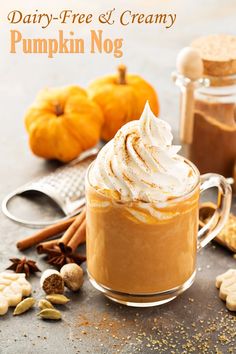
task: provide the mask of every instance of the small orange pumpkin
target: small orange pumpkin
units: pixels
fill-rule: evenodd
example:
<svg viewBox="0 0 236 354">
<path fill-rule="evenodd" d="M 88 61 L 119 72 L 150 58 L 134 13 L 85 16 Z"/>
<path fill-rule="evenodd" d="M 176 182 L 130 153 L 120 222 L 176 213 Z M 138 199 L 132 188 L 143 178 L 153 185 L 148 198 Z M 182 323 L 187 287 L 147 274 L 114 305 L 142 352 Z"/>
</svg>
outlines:
<svg viewBox="0 0 236 354">
<path fill-rule="evenodd" d="M 90 96 L 102 109 L 104 116 L 104 124 L 102 128 L 101 136 L 106 142 L 112 138 L 113 138 L 119 128 L 126 123 L 131 120 L 139 119 L 145 106 L 146 101 L 149 101 L 150 106 L 155 115 L 158 115 L 159 111 L 159 104 L 156 92 L 150 84 L 138 75 L 130 74 L 126 74 L 126 68 L 123 64 L 118 67 L 118 74 L 102 77 L 97 79 L 90 84 L 88 88 L 88 92 Z"/>
<path fill-rule="evenodd" d="M 25 122 L 26 128 L 29 134 L 29 144 L 34 154 L 47 159 L 57 159 L 63 162 L 67 162 L 79 156 L 81 152 L 96 145 L 100 138 L 101 127 L 104 121 L 103 114 L 98 105 L 89 98 L 85 90 L 76 86 L 71 86 L 63 88 L 56 88 L 46 89 L 39 93 L 34 104 L 26 111 Z"/>
</svg>

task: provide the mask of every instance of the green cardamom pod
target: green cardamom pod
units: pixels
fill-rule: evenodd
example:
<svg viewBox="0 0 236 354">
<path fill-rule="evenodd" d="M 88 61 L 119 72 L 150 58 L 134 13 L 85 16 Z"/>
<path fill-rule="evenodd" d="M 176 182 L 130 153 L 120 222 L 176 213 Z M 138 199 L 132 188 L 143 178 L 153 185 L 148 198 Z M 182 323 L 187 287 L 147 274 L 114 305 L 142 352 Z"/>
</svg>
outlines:
<svg viewBox="0 0 236 354">
<path fill-rule="evenodd" d="M 29 298 L 26 298 L 19 303 L 16 307 L 13 313 L 14 317 L 16 315 L 19 315 L 29 310 L 35 303 L 35 299 L 31 297 L 27 297 Z"/>
<path fill-rule="evenodd" d="M 54 307 L 50 302 L 45 299 L 40 299 L 38 303 L 38 306 L 41 310 L 49 308 L 53 309 Z"/>
<path fill-rule="evenodd" d="M 47 294 L 46 299 L 49 301 L 54 304 L 65 304 L 69 302 L 71 300 L 69 299 L 65 296 L 61 294 L 50 294 L 52 295 L 48 295 Z"/>
<path fill-rule="evenodd" d="M 39 316 L 44 319 L 55 320 L 60 320 L 62 316 L 61 315 L 60 311 L 59 311 L 55 309 L 47 308 L 42 310 L 38 313 L 38 317 Z"/>
</svg>

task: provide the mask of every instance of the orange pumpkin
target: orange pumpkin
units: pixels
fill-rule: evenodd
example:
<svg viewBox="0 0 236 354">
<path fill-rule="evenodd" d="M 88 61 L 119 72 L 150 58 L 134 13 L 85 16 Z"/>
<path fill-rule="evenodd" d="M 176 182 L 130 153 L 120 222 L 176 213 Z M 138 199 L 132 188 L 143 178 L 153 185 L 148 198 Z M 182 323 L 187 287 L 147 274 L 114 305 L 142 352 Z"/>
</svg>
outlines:
<svg viewBox="0 0 236 354">
<path fill-rule="evenodd" d="M 131 120 L 139 119 L 145 106 L 146 101 L 149 101 L 150 106 L 155 115 L 158 115 L 159 111 L 159 104 L 156 92 L 150 84 L 138 75 L 130 74 L 126 74 L 126 68 L 123 64 L 118 67 L 118 74 L 106 76 L 95 80 L 88 86 L 88 92 L 90 96 L 102 109 L 104 116 L 104 123 L 102 128 L 101 137 L 106 141 L 110 140 L 121 126 Z"/>
<path fill-rule="evenodd" d="M 28 110 L 25 117 L 25 122 L 26 128 L 29 134 L 29 144 L 34 154 L 47 159 L 57 159 L 63 162 L 67 162 L 79 156 L 81 152 L 96 145 L 100 138 L 101 127 L 103 123 L 103 114 L 98 105 L 89 98 L 85 90 L 76 86 L 70 86 L 63 88 L 55 88 L 43 90 L 36 98 L 35 102 Z"/>
</svg>

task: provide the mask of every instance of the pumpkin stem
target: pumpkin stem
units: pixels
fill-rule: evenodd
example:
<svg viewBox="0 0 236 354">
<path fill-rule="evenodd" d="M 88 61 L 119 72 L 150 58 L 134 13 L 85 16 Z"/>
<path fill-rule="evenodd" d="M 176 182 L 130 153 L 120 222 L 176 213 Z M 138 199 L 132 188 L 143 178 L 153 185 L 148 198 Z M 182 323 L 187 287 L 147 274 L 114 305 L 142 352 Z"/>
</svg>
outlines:
<svg viewBox="0 0 236 354">
<path fill-rule="evenodd" d="M 125 65 L 122 64 L 118 66 L 118 83 L 122 85 L 123 85 L 127 84 L 126 79 L 126 73 L 127 69 Z"/>
<path fill-rule="evenodd" d="M 55 112 L 57 116 L 59 116 L 63 115 L 63 109 L 61 104 L 60 103 L 56 103 L 55 106 Z"/>
</svg>

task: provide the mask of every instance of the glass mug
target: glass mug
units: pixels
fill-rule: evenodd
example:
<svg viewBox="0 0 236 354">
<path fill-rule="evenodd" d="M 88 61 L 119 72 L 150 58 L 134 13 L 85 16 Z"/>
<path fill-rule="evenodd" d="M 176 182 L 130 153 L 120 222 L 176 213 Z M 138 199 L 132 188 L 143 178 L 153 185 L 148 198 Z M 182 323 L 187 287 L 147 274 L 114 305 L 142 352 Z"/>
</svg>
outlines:
<svg viewBox="0 0 236 354">
<path fill-rule="evenodd" d="M 114 301 L 131 306 L 145 307 L 159 305 L 169 302 L 192 285 L 196 274 L 196 259 L 197 251 L 201 249 L 217 235 L 223 227 L 228 217 L 231 204 L 231 187 L 223 176 L 216 174 L 207 174 L 200 176 L 198 169 L 189 161 L 185 159 L 196 175 L 196 184 L 191 191 L 184 195 L 167 201 L 158 206 L 151 203 L 137 201 L 129 202 L 122 202 L 116 199 L 112 191 L 101 192 L 92 186 L 90 182 L 91 164 L 87 172 L 86 179 L 86 219 L 87 231 L 86 235 L 87 251 L 87 266 L 89 278 L 93 286 Z M 199 208 L 199 197 L 201 193 L 211 187 L 218 187 L 218 205 L 214 214 L 207 224 L 198 232 Z"/>
</svg>

